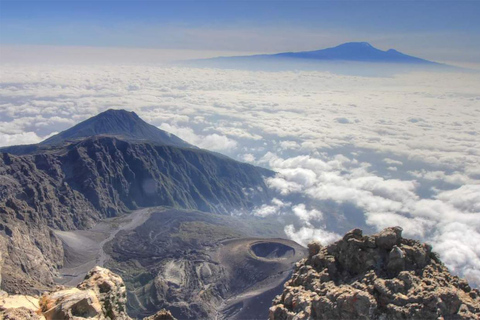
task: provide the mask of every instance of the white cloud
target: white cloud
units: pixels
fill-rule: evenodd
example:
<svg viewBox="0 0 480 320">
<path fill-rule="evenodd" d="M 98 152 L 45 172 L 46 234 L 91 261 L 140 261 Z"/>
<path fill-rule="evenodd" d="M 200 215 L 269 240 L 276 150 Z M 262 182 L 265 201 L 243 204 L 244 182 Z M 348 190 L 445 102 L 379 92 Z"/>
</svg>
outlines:
<svg viewBox="0 0 480 320">
<path fill-rule="evenodd" d="M 478 282 L 480 254 L 476 240 L 480 232 L 479 188 L 480 182 L 480 74 L 432 74 L 426 73 L 404 74 L 388 78 L 346 76 L 320 72 L 273 72 L 202 69 L 156 66 L 103 66 L 2 65 L 0 84 L 0 145 L 38 142 L 41 138 L 110 108 L 125 108 L 136 112 L 147 121 L 200 147 L 227 153 L 237 159 L 252 162 L 275 169 L 279 175 L 266 180 L 270 188 L 290 200 L 278 199 L 262 206 L 254 213 L 261 216 L 288 215 L 298 220 L 284 230 L 293 239 L 303 243 L 314 238 L 333 241 L 335 232 L 318 228 L 321 218 L 333 213 L 313 207 L 313 203 L 331 201 L 340 204 L 348 203 L 359 209 L 365 216 L 364 222 L 377 229 L 396 224 L 403 226 L 406 235 L 431 242 L 450 268 Z M 298 193 L 302 197 L 295 203 L 288 198 Z"/>
<path fill-rule="evenodd" d="M 476 213 L 480 213 L 480 185 L 464 185 L 457 189 L 448 191 L 444 191 L 438 194 L 436 198 L 452 205 L 458 209 L 465 212 Z"/>
<path fill-rule="evenodd" d="M 200 147 L 203 148 L 210 150 L 223 151 L 229 150 L 236 149 L 237 145 L 237 141 L 227 138 L 229 137 L 219 135 L 217 134 L 211 134 L 203 137 L 202 141 L 200 141 L 196 144 Z"/>
<path fill-rule="evenodd" d="M 42 140 L 38 135 L 33 132 L 23 132 L 25 133 L 12 134 L 8 134 L 0 133 L 0 147 L 5 146 L 15 145 L 32 144 L 40 142 Z"/>
<path fill-rule="evenodd" d="M 424 170 L 410 171 L 408 173 L 415 177 L 431 181 L 444 181 L 451 184 L 456 185 L 461 185 L 475 182 L 476 179 L 470 178 L 467 173 L 454 172 L 448 175 L 445 171 L 429 171 L 422 169 Z"/>
<path fill-rule="evenodd" d="M 280 145 L 281 148 L 286 150 L 291 149 L 295 150 L 300 148 L 300 145 L 295 141 L 291 141 L 285 140 L 287 141 L 281 141 L 279 145 Z"/>
<path fill-rule="evenodd" d="M 308 226 L 312 226 L 311 225 L 310 221 L 314 220 L 318 221 L 322 221 L 323 219 L 323 215 L 321 211 L 315 209 L 309 210 L 307 210 L 305 205 L 303 204 L 299 204 L 297 205 L 292 207 L 293 213 L 303 222 Z"/>
<path fill-rule="evenodd" d="M 466 276 L 470 284 L 480 288 L 480 246 L 477 244 L 480 243 L 480 235 L 478 225 L 474 226 L 455 221 L 436 227 L 436 235 L 433 239 L 433 244 L 436 250 L 441 253 L 443 262 L 455 273 Z"/>
<path fill-rule="evenodd" d="M 367 218 L 366 222 L 371 225 L 373 225 L 380 229 L 393 226 L 402 226 L 404 230 L 402 234 L 406 237 L 413 237 L 419 239 L 424 238 L 427 230 L 435 225 L 430 220 L 416 217 L 416 218 L 407 217 L 403 215 L 395 213 L 389 212 L 367 212 Z"/>
<path fill-rule="evenodd" d="M 237 148 L 237 142 L 225 136 L 216 134 L 203 135 L 199 135 L 195 134 L 191 128 L 185 127 L 180 127 L 166 123 L 164 123 L 159 127 L 163 130 L 176 135 L 182 139 L 192 144 L 201 148 L 210 150 L 215 151 L 230 151 Z"/>
<path fill-rule="evenodd" d="M 301 193 L 314 200 L 332 200 L 338 203 L 350 203 L 359 208 L 365 213 L 366 223 L 379 230 L 391 225 L 398 225 L 404 227 L 404 235 L 432 243 L 446 264 L 454 271 L 469 277 L 470 281 L 476 286 L 480 284 L 477 271 L 480 264 L 480 251 L 476 240 L 480 235 L 480 185 L 464 185 L 455 190 L 439 191 L 432 199 L 423 199 L 416 194 L 419 183 L 413 180 L 388 179 L 378 176 L 369 170 L 370 166 L 350 161 L 346 158 L 316 159 L 310 156 L 301 156 L 284 159 L 269 153 L 265 158 L 271 166 L 279 172 L 275 177 L 267 179 L 269 186 L 283 195 Z M 303 225 L 300 229 L 296 230 L 293 225 L 286 226 L 285 232 L 294 240 L 303 243 L 315 237 L 325 239 L 325 228 L 315 228 L 311 223 L 315 216 L 321 220 L 321 211 L 317 215 L 307 210 L 304 204 L 299 204 L 292 207 L 294 213 Z"/>
<path fill-rule="evenodd" d="M 285 213 L 284 209 L 290 207 L 292 203 L 284 202 L 281 199 L 273 198 L 270 204 L 264 204 L 260 207 L 256 208 L 252 211 L 252 214 L 256 216 L 263 217 L 278 215 Z"/>
<path fill-rule="evenodd" d="M 393 165 L 400 165 L 400 166 L 404 164 L 400 161 L 388 158 L 384 158 L 383 161 L 388 164 Z"/>
<path fill-rule="evenodd" d="M 254 155 L 250 153 L 246 153 L 248 154 L 242 154 L 244 155 L 240 156 L 240 159 L 245 162 L 249 162 L 251 163 L 255 162 L 256 159 Z"/>
<path fill-rule="evenodd" d="M 293 225 L 287 225 L 284 230 L 288 237 L 300 244 L 306 246 L 309 242 L 314 241 L 319 241 L 322 245 L 326 245 L 332 243 L 341 238 L 340 235 L 322 229 L 318 229 L 311 227 L 304 226 L 297 230 L 295 228 Z"/>
</svg>

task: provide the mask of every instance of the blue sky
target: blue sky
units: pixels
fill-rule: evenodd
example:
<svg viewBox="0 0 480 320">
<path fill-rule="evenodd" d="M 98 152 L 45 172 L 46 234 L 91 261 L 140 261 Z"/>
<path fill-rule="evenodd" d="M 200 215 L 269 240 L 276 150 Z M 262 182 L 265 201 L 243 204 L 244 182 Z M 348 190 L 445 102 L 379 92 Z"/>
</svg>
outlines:
<svg viewBox="0 0 480 320">
<path fill-rule="evenodd" d="M 480 42 L 480 1 L 9 1 L 1 0 L 0 5 L 0 45 L 48 45 L 65 46 L 128 47 L 253 52 L 272 52 L 317 49 L 349 41 L 367 41 L 382 49 L 393 48 L 427 58 L 446 61 L 451 60 L 479 62 Z"/>
</svg>

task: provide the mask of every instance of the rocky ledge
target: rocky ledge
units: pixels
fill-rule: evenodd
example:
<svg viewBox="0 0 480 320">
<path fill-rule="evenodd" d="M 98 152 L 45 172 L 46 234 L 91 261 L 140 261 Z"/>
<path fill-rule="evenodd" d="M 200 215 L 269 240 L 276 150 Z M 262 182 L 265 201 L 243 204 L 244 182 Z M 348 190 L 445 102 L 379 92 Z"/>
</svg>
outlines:
<svg viewBox="0 0 480 320">
<path fill-rule="evenodd" d="M 102 320 L 106 319 L 119 320 L 127 320 L 131 319 L 126 312 L 126 290 L 124 282 L 119 276 L 105 268 L 94 267 L 86 276 L 83 282 L 79 284 L 76 288 L 68 288 L 60 287 L 50 292 L 45 292 L 42 296 L 38 297 L 23 295 L 9 295 L 4 292 L 0 292 L 0 319 L 10 320 L 17 319 L 31 320 L 82 319 L 93 319 Z M 174 320 L 175 318 L 167 310 L 162 310 L 144 320 Z"/>
<path fill-rule="evenodd" d="M 364 236 L 361 229 L 350 230 L 341 240 L 327 246 L 316 243 L 309 244 L 309 257 L 297 263 L 292 278 L 286 283 L 283 294 L 276 297 L 270 310 L 269 319 L 377 319 L 381 320 L 402 319 L 480 319 L 480 291 L 471 288 L 466 281 L 450 274 L 430 245 L 413 240 L 401 238 L 401 227 L 392 227 L 371 236 Z"/>
</svg>

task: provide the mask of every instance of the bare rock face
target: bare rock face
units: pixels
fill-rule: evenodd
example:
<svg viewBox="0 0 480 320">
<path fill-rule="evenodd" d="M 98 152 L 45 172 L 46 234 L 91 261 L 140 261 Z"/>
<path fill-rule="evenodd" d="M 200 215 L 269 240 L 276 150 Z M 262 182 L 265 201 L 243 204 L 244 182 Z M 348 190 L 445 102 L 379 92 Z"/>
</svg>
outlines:
<svg viewBox="0 0 480 320">
<path fill-rule="evenodd" d="M 431 246 L 413 240 L 401 238 L 401 227 L 392 227 L 371 236 L 363 236 L 361 229 L 355 229 L 347 233 L 342 240 L 328 246 L 322 246 L 318 243 L 309 244 L 309 257 L 297 263 L 293 276 L 285 285 L 284 293 L 274 300 L 273 305 L 270 309 L 270 319 L 377 319 L 385 320 L 408 319 L 479 319 L 480 311 L 480 291 L 471 288 L 466 281 L 450 274 L 448 270 L 441 262 L 436 254 L 431 251 Z"/>
</svg>

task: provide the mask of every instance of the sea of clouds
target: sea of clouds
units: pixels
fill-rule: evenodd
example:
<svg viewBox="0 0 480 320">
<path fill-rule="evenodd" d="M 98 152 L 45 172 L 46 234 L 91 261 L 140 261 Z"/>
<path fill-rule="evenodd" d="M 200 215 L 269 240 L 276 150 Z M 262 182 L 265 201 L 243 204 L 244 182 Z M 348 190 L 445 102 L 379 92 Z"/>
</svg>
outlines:
<svg viewBox="0 0 480 320">
<path fill-rule="evenodd" d="M 413 73 L 384 77 L 368 77 L 337 75 L 325 72 L 265 72 L 157 66 L 90 66 L 2 65 L 0 80 L 0 146 L 35 143 L 109 108 L 134 110 L 143 119 L 200 147 L 224 153 L 236 159 L 273 169 L 279 174 L 266 180 L 276 197 L 273 201 L 255 209 L 254 215 L 284 219 L 286 235 L 302 244 L 314 239 L 327 243 L 334 241 L 349 228 L 357 226 L 371 232 L 393 225 L 403 226 L 405 236 L 430 242 L 450 269 L 466 277 L 474 286 L 480 286 L 480 75 L 472 73 Z"/>
</svg>

